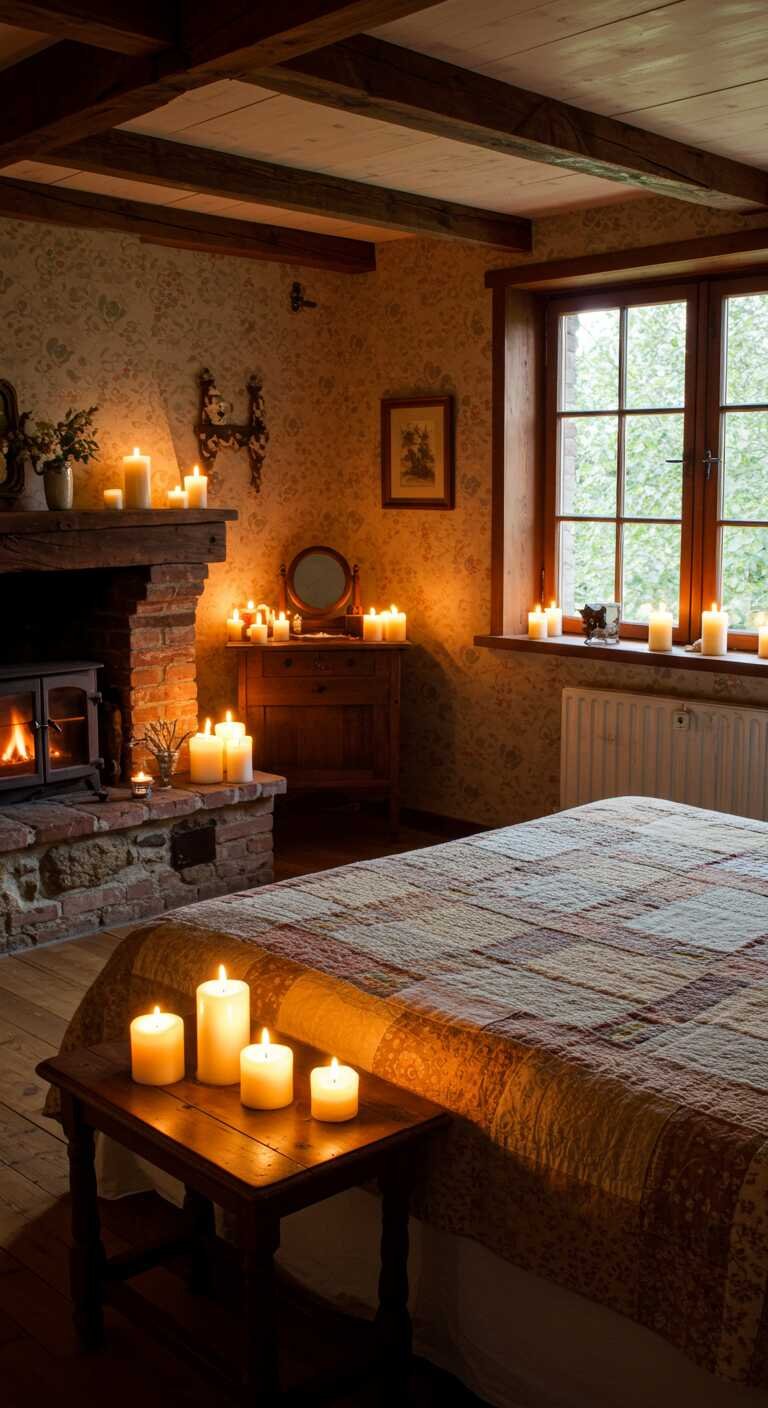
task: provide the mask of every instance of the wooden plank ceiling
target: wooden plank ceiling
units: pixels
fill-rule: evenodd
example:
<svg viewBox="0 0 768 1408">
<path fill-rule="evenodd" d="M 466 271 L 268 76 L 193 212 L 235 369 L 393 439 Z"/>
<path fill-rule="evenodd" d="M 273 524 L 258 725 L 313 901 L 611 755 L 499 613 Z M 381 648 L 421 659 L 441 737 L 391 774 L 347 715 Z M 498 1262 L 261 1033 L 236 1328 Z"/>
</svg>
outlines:
<svg viewBox="0 0 768 1408">
<path fill-rule="evenodd" d="M 89 201 L 99 223 L 175 243 L 186 218 L 191 247 L 224 248 L 256 257 L 279 258 L 279 229 L 307 232 L 306 261 L 351 269 L 372 268 L 375 257 L 361 243 L 425 233 L 472 239 L 522 255 L 530 245 L 531 217 L 631 198 L 655 190 L 712 206 L 755 211 L 768 207 L 768 35 L 765 0 L 555 0 L 443 0 L 283 0 L 277 25 L 259 17 L 259 8 L 221 0 L 214 15 L 199 1 L 129 4 L 127 0 L 0 1 L 0 212 L 83 224 Z M 287 238 L 285 257 L 297 263 L 297 240 Z M 338 252 L 332 241 L 351 241 L 355 249 Z M 272 233 L 256 238 L 252 227 L 267 224 Z M 81 86 L 70 84 L 66 69 L 82 76 Z M 222 224 L 219 247 L 212 231 L 217 220 Z"/>
</svg>

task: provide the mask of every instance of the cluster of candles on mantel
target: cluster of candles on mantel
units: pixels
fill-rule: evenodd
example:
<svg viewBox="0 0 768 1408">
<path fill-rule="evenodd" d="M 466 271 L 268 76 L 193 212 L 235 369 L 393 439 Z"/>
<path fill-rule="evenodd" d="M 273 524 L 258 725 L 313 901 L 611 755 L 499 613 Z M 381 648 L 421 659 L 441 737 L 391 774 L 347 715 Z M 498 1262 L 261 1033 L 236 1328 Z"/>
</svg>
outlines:
<svg viewBox="0 0 768 1408">
<path fill-rule="evenodd" d="M 152 508 L 152 464 L 150 455 L 142 454 L 137 446 L 131 454 L 123 457 L 123 487 L 104 489 L 103 500 L 105 509 L 111 511 L 134 510 L 148 510 Z M 202 509 L 207 507 L 208 477 L 202 473 L 196 464 L 191 472 L 183 476 L 183 485 L 167 490 L 165 507 L 180 509 Z"/>
<path fill-rule="evenodd" d="M 290 641 L 292 628 L 295 634 L 301 618 L 295 616 L 292 622 L 283 610 L 276 612 L 264 604 L 257 606 L 250 599 L 245 607 L 235 607 L 226 621 L 227 641 L 237 643 L 247 640 L 258 645 L 266 644 L 269 638 L 276 642 Z M 376 607 L 371 607 L 369 612 L 363 615 L 363 641 L 377 643 L 401 643 L 407 640 L 407 615 L 393 604 L 388 609 L 377 614 Z"/>
<path fill-rule="evenodd" d="M 196 1077 L 201 1084 L 224 1087 L 239 1083 L 241 1104 L 253 1110 L 271 1110 L 283 1108 L 293 1103 L 293 1052 L 290 1046 L 272 1043 L 268 1029 L 262 1029 L 260 1042 L 251 1044 L 250 989 L 245 981 L 229 979 L 223 964 L 216 979 L 205 981 L 196 989 L 197 1062 Z M 185 1079 L 184 1021 L 180 1015 L 162 1012 L 157 1005 L 152 1013 L 136 1017 L 130 1024 L 131 1076 L 136 1083 L 153 1086 L 169 1086 Z M 353 1119 L 359 1111 L 359 1075 L 353 1068 L 339 1064 L 335 1056 L 329 1065 L 314 1068 L 310 1074 L 311 1116 L 319 1121 L 337 1123 Z"/>
<path fill-rule="evenodd" d="M 702 611 L 701 638 L 701 654 L 707 656 L 722 656 L 728 653 L 729 614 L 714 601 L 710 610 Z M 648 650 L 654 652 L 671 652 L 673 648 L 673 612 L 662 603 L 657 608 L 649 607 L 648 636 Z M 528 637 L 533 640 L 542 640 L 562 634 L 562 610 L 553 602 L 550 607 L 543 609 L 540 604 L 528 613 Z M 758 627 L 758 658 L 768 659 L 768 623 L 760 623 Z"/>
</svg>

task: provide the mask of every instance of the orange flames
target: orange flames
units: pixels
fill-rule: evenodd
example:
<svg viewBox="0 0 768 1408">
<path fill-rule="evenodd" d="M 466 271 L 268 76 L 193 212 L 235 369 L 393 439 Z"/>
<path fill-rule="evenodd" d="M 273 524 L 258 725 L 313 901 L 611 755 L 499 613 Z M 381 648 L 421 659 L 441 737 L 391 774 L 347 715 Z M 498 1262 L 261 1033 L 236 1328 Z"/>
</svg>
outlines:
<svg viewBox="0 0 768 1408">
<path fill-rule="evenodd" d="M 0 758 L 0 762 L 11 765 L 15 765 L 34 761 L 34 747 L 28 726 L 14 717 L 11 726 L 10 739 Z"/>
</svg>

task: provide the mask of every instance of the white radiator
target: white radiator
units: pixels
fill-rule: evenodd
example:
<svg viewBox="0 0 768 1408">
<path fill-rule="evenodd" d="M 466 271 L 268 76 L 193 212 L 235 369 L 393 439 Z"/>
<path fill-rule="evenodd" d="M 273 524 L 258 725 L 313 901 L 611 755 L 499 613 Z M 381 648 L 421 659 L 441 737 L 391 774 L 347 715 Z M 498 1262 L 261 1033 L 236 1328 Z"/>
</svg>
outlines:
<svg viewBox="0 0 768 1408">
<path fill-rule="evenodd" d="M 722 705 L 711 701 L 604 690 L 565 688 L 562 693 L 560 798 L 563 809 L 606 797 L 622 795 L 649 795 L 768 821 L 768 709 Z"/>
</svg>

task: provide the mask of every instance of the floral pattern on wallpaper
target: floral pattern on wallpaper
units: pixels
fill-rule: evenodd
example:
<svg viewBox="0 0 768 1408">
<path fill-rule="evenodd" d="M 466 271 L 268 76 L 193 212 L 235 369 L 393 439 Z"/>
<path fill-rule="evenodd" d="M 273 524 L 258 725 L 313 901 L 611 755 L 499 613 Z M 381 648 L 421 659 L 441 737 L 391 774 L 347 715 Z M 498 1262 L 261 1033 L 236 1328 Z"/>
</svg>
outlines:
<svg viewBox="0 0 768 1408">
<path fill-rule="evenodd" d="M 378 248 L 378 273 L 354 277 L 305 270 L 301 276 L 317 309 L 291 313 L 289 287 L 299 271 L 283 266 L 162 249 L 114 234 L 4 221 L 0 223 L 0 311 L 6 335 L 0 374 L 16 383 L 22 408 L 57 417 L 70 405 L 98 404 L 102 459 L 92 470 L 76 470 L 76 506 L 99 507 L 103 488 L 120 482 L 120 457 L 136 443 L 153 455 L 157 503 L 195 459 L 196 378 L 203 365 L 213 368 L 221 392 L 245 413 L 245 383 L 252 370 L 263 374 L 270 438 L 260 496 L 252 493 L 246 454 L 221 454 L 212 477 L 212 501 L 239 509 L 240 520 L 229 528 L 228 561 L 212 567 L 198 617 L 201 709 L 216 710 L 235 697 L 234 667 L 222 644 L 224 615 L 246 596 L 274 600 L 279 564 L 313 541 L 334 546 L 360 565 L 365 605 L 395 603 L 407 609 L 413 647 L 406 660 L 403 705 L 403 791 L 406 804 L 480 822 L 501 823 L 555 809 L 558 800 L 559 690 L 566 683 L 618 684 L 618 667 L 499 654 L 474 647 L 473 636 L 488 628 L 490 585 L 490 299 L 482 281 L 486 268 L 512 262 L 507 254 L 447 241 L 397 240 Z M 380 502 L 379 429 L 380 397 L 450 392 L 457 398 L 455 511 L 382 510 Z M 534 260 L 740 228 L 754 222 L 659 199 L 642 199 L 537 221 Z M 722 694 L 768 703 L 768 693 L 758 682 L 711 675 L 693 686 L 666 670 L 620 668 L 621 687 Z M 26 506 L 42 506 L 40 482 L 33 481 Z"/>
</svg>

